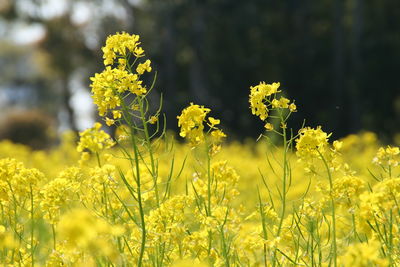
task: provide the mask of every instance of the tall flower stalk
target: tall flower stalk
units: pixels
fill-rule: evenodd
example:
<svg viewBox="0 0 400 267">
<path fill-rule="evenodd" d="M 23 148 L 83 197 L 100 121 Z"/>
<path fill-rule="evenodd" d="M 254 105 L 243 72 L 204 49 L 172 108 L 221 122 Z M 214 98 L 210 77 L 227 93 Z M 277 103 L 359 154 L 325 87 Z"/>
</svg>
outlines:
<svg viewBox="0 0 400 267">
<path fill-rule="evenodd" d="M 278 192 L 281 200 L 281 207 L 278 226 L 274 235 L 279 239 L 281 234 L 283 223 L 286 215 L 287 201 L 287 194 L 289 189 L 290 167 L 288 158 L 289 150 L 294 139 L 292 136 L 288 136 L 287 122 L 291 114 L 297 111 L 295 103 L 280 95 L 282 93 L 279 89 L 280 83 L 267 84 L 261 81 L 258 85 L 250 87 L 250 92 L 249 101 L 252 114 L 257 116 L 265 123 L 264 127 L 266 131 L 274 133 L 282 139 L 283 155 L 281 165 L 282 171 L 281 182 L 281 186 Z M 261 222 L 263 230 L 263 235 L 265 239 L 267 237 L 266 228 L 262 206 L 261 196 L 259 194 L 259 199 Z M 273 253 L 273 265 L 276 265 L 276 250 Z M 265 187 L 271 195 L 270 189 L 263 177 Z M 266 260 L 266 248 L 264 248 L 264 257 Z M 269 139 L 269 136 L 265 135 L 259 136 Z M 263 261 L 266 267 L 267 261 Z M 276 124 L 278 127 L 276 130 Z"/>
<path fill-rule="evenodd" d="M 141 48 L 138 35 L 130 35 L 126 33 L 118 33 L 107 38 L 106 45 L 102 48 L 105 68 L 104 72 L 96 74 L 92 79 L 91 85 L 94 102 L 98 107 L 99 114 L 108 126 L 115 125 L 123 128 L 133 154 L 122 145 L 118 146 L 124 155 L 130 162 L 132 178 L 127 177 L 120 171 L 121 178 L 132 196 L 137 202 L 140 221 L 141 237 L 139 253 L 137 261 L 137 266 L 142 266 L 146 248 L 147 233 L 145 216 L 146 210 L 144 204 L 141 165 L 149 170 L 152 178 L 156 207 L 160 206 L 157 165 L 154 153 L 152 139 L 157 135 L 162 136 L 164 132 L 160 132 L 158 117 L 160 113 L 161 106 L 154 114 L 150 115 L 150 105 L 147 99 L 149 92 L 153 89 L 154 83 L 147 89 L 141 77 L 152 71 L 150 59 L 143 60 L 145 51 Z M 157 124 L 156 129 L 151 133 L 149 124 Z M 130 182 L 131 178 L 135 183 Z"/>
</svg>

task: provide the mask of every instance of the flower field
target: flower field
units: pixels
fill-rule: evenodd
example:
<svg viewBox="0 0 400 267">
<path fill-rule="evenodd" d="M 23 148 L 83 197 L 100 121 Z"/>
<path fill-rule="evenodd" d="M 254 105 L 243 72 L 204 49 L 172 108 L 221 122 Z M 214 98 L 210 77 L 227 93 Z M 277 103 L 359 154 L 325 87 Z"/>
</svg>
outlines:
<svg viewBox="0 0 400 267">
<path fill-rule="evenodd" d="M 188 101 L 188 105 L 176 119 L 180 129 L 179 136 L 166 132 L 161 103 L 149 103 L 148 94 L 154 89 L 154 76 L 150 60 L 146 58 L 137 35 L 119 33 L 109 37 L 103 49 L 105 70 L 91 78 L 92 95 L 102 121 L 80 133 L 78 140 L 73 133 L 65 133 L 59 146 L 47 151 L 32 151 L 27 147 L 4 141 L 0 142 L 0 262 L 6 266 L 205 266 L 400 266 L 399 211 L 400 191 L 400 147 L 381 145 L 374 133 L 366 132 L 333 141 L 322 127 L 303 127 L 297 132 L 291 130 L 290 115 L 298 110 L 296 104 L 284 96 L 279 83 L 268 84 L 264 82 L 249 87 L 249 109 L 242 112 L 250 112 L 259 118 L 265 129 L 258 139 L 240 143 L 232 141 L 223 131 L 223 121 L 213 117 L 210 108 Z M 104 130 L 108 127 L 116 128 L 115 135 L 111 136 Z"/>
</svg>

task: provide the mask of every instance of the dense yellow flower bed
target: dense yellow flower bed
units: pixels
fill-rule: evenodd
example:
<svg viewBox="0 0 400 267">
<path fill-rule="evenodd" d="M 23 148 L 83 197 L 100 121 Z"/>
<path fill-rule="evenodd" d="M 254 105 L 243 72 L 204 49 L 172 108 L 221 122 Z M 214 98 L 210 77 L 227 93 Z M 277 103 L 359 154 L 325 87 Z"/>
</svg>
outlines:
<svg viewBox="0 0 400 267">
<path fill-rule="evenodd" d="M 223 122 L 210 116 L 213 111 L 203 106 L 191 103 L 176 119 L 180 129 L 180 138 L 164 132 L 161 108 L 151 114 L 147 95 L 154 87 L 143 84 L 142 75 L 151 75 L 151 60 L 145 60 L 138 36 L 123 33 L 110 36 L 103 50 L 105 70 L 92 78 L 92 94 L 105 124 L 118 126 L 114 139 L 103 130 L 108 126 L 97 123 L 91 128 L 81 132 L 78 139 L 71 133 L 65 134 L 60 145 L 48 151 L 32 151 L 26 147 L 4 141 L 0 142 L 0 263 L 12 266 L 293 266 L 396 266 L 400 264 L 399 214 L 400 186 L 399 148 L 394 146 L 381 146 L 373 132 L 349 136 L 341 140 L 330 140 L 330 134 L 324 132 L 322 127 L 303 127 L 297 134 L 290 131 L 290 115 L 298 109 L 294 102 L 282 96 L 279 83 L 267 84 L 263 82 L 249 88 L 250 111 L 264 122 L 266 132 L 259 139 L 238 143 L 231 141 L 223 131 Z M 188 141 L 178 142 L 177 137 Z"/>
</svg>

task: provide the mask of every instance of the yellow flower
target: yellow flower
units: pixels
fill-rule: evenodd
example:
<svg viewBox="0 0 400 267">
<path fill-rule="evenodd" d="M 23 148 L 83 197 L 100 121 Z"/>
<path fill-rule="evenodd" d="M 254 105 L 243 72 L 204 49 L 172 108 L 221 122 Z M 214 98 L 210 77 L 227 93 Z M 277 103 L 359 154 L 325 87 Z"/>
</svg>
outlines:
<svg viewBox="0 0 400 267">
<path fill-rule="evenodd" d="M 80 137 L 80 139 L 78 143 L 77 150 L 78 152 L 82 152 L 86 149 L 94 153 L 97 153 L 104 149 L 110 148 L 115 145 L 115 143 L 107 133 L 100 129 L 102 125 L 99 123 L 95 123 L 93 127 L 85 130 L 85 131 L 79 133 Z"/>
<path fill-rule="evenodd" d="M 113 226 L 107 223 L 105 220 L 98 217 L 86 209 L 75 209 L 62 216 L 57 227 L 59 238 L 65 242 L 68 248 L 73 249 L 79 249 L 83 251 L 86 251 L 92 254 L 114 258 L 117 254 L 116 245 L 112 243 L 112 238 L 123 234 L 123 228 L 117 226 Z"/>
<path fill-rule="evenodd" d="M 224 133 L 219 129 L 215 130 L 214 129 L 211 133 L 211 134 L 213 141 L 214 144 L 218 144 L 221 143 L 222 139 L 226 137 L 226 134 Z"/>
<path fill-rule="evenodd" d="M 18 243 L 16 242 L 11 233 L 11 230 L 7 231 L 6 227 L 2 225 L 0 225 L 0 249 L 11 249 L 17 246 Z"/>
<path fill-rule="evenodd" d="M 44 218 L 51 224 L 56 224 L 59 220 L 60 213 L 62 207 L 66 206 L 70 201 L 74 199 L 74 195 L 78 192 L 81 173 L 80 169 L 72 167 L 61 172 L 56 178 L 45 185 L 40 192 L 41 198 L 40 206 L 43 211 L 45 211 Z"/>
<path fill-rule="evenodd" d="M 274 128 L 273 124 L 269 123 L 266 123 L 264 127 L 267 131 L 272 131 Z"/>
<path fill-rule="evenodd" d="M 198 260 L 191 260 L 187 259 L 185 260 L 179 260 L 173 263 L 172 266 L 173 267 L 189 267 L 187 266 L 196 267 L 208 267 L 209 265 L 202 263 Z"/>
<path fill-rule="evenodd" d="M 347 175 L 335 180 L 334 180 L 333 184 L 332 195 L 336 201 L 340 202 L 346 205 L 350 205 L 349 201 L 354 197 L 358 197 L 364 188 L 365 186 L 365 182 L 361 179 L 357 177 Z"/>
<path fill-rule="evenodd" d="M 123 32 L 122 33 L 118 33 L 111 35 L 107 38 L 105 47 L 102 48 L 104 61 L 105 66 L 109 65 L 113 65 L 116 59 L 120 59 L 121 56 L 126 56 L 129 52 L 134 54 L 136 57 L 140 57 L 144 53 L 143 49 L 139 46 L 140 44 L 138 35 L 131 35 L 127 33 Z M 120 64 L 124 65 L 127 63 L 123 61 L 119 61 Z"/>
<path fill-rule="evenodd" d="M 106 118 L 106 124 L 107 126 L 111 126 L 111 125 L 115 124 L 115 120 L 111 119 L 107 117 Z"/>
<path fill-rule="evenodd" d="M 272 107 L 275 108 L 279 108 L 280 106 L 280 101 L 274 98 L 271 102 Z"/>
<path fill-rule="evenodd" d="M 340 141 L 335 140 L 333 143 L 333 146 L 336 151 L 340 151 L 343 145 L 343 143 L 344 142 Z"/>
<path fill-rule="evenodd" d="M 86 161 L 90 159 L 90 153 L 86 152 L 82 152 L 81 155 L 81 161 Z"/>
<path fill-rule="evenodd" d="M 210 126 L 211 128 L 215 126 L 216 125 L 220 124 L 220 120 L 218 119 L 212 118 L 214 117 L 209 117 L 208 120 L 209 118 Z"/>
<path fill-rule="evenodd" d="M 113 119 L 118 119 L 122 118 L 122 112 L 119 110 L 114 110 L 112 111 L 113 117 Z"/>
<path fill-rule="evenodd" d="M 149 120 L 150 125 L 151 124 L 155 124 L 158 120 L 158 117 L 156 116 L 151 116 Z"/>
<path fill-rule="evenodd" d="M 119 141 L 127 140 L 129 136 L 131 131 L 129 127 L 128 126 L 123 124 L 123 125 L 118 126 L 115 132 L 115 138 Z"/>
<path fill-rule="evenodd" d="M 152 69 L 150 65 L 151 63 L 151 61 L 149 59 L 144 62 L 145 63 L 138 64 L 136 71 L 139 75 L 142 75 L 145 71 L 150 72 L 151 72 Z"/>
<path fill-rule="evenodd" d="M 280 83 L 267 84 L 264 82 L 260 82 L 260 84 L 256 86 L 251 86 L 250 89 L 250 95 L 249 97 L 250 107 L 252 111 L 252 114 L 260 117 L 260 119 L 264 121 L 268 116 L 269 111 L 266 104 L 267 98 L 276 93 L 279 92 L 278 89 L 280 85 Z"/>
<path fill-rule="evenodd" d="M 284 97 L 281 97 L 279 100 L 279 107 L 281 108 L 285 108 L 285 109 L 289 108 L 289 104 L 290 100 Z"/>
<path fill-rule="evenodd" d="M 399 165 L 400 157 L 399 158 L 400 151 L 399 147 L 397 147 L 387 146 L 386 148 L 380 147 L 376 155 L 373 160 L 373 162 L 379 165 L 395 167 Z"/>
<path fill-rule="evenodd" d="M 204 127 L 204 123 L 206 116 L 211 110 L 202 106 L 196 105 L 190 102 L 190 106 L 186 108 L 182 111 L 181 115 L 177 117 L 178 119 L 178 127 L 180 127 L 180 136 L 187 138 L 191 143 L 191 144 L 195 146 L 204 141 L 204 132 L 203 134 Z"/>
<path fill-rule="evenodd" d="M 289 110 L 292 112 L 296 112 L 297 110 L 297 106 L 293 103 L 292 102 L 289 106 Z"/>
<path fill-rule="evenodd" d="M 376 266 L 389 266 L 388 261 L 384 259 L 380 256 L 381 246 L 379 242 L 374 240 L 369 240 L 368 243 L 362 243 L 352 244 L 348 246 L 344 255 L 340 257 L 340 262 L 346 267 L 355 267 Z"/>
<path fill-rule="evenodd" d="M 109 110 L 113 110 L 117 107 L 121 106 L 121 98 L 124 93 L 132 93 L 139 96 L 145 94 L 146 90 L 141 84 L 143 82 L 138 79 L 138 75 L 129 73 L 126 70 L 114 69 L 109 66 L 107 66 L 105 70 L 101 73 L 96 73 L 95 76 L 90 78 L 92 82 L 90 86 L 93 94 L 92 96 L 94 103 L 98 106 L 99 114 L 100 116 L 104 116 Z"/>
<path fill-rule="evenodd" d="M 296 154 L 301 158 L 308 158 L 319 157 L 319 153 L 323 153 L 328 145 L 328 139 L 331 134 L 328 135 L 327 133 L 323 132 L 320 126 L 315 129 L 308 127 L 299 130 L 299 136 L 296 140 L 296 150 L 297 148 Z"/>
</svg>

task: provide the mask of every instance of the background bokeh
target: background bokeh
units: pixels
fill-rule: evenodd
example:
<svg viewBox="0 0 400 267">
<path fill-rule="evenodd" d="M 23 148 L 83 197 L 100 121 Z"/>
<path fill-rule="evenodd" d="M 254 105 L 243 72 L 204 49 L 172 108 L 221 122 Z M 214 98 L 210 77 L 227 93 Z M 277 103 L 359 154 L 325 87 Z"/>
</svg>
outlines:
<svg viewBox="0 0 400 267">
<path fill-rule="evenodd" d="M 101 47 L 108 35 L 120 31 L 139 34 L 148 57 L 152 59 L 153 67 L 157 72 L 157 89 L 152 97 L 156 100 L 163 94 L 165 111 L 170 129 L 176 129 L 176 117 L 191 101 L 211 108 L 215 117 L 221 118 L 223 127 L 232 138 L 257 137 L 264 126 L 250 112 L 248 105 L 249 86 L 264 81 L 268 83 L 279 81 L 290 99 L 295 99 L 299 111 L 294 115 L 292 127 L 300 127 L 304 119 L 311 126 L 323 125 L 325 131 L 334 133 L 335 138 L 365 130 L 377 132 L 380 138 L 390 143 L 400 127 L 400 2 L 396 0 L 323 0 L 317 1 L 269 0 L 60 0 L 0 0 L 0 114 L 2 137 L 11 139 L 17 135 L 11 131 L 3 131 L 19 121 L 28 125 L 23 131 L 45 129 L 48 136 L 52 137 L 67 129 L 80 130 L 91 126 L 96 117 L 96 111 L 90 100 L 89 77 L 102 69 Z M 39 134 L 44 140 L 34 143 L 45 144 L 47 139 Z"/>
</svg>

